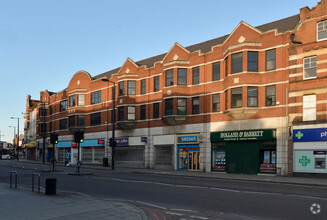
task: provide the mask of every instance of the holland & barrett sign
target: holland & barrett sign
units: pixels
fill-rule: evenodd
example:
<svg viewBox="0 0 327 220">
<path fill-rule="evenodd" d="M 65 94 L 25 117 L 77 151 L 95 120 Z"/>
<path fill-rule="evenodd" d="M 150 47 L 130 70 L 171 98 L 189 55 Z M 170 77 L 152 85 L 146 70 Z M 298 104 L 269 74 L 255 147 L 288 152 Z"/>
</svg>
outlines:
<svg viewBox="0 0 327 220">
<path fill-rule="evenodd" d="M 226 141 L 244 141 L 263 140 L 275 140 L 276 138 L 276 130 L 274 129 L 266 129 L 262 130 L 252 130 L 232 131 L 216 132 L 212 132 L 210 138 L 211 142 Z"/>
</svg>

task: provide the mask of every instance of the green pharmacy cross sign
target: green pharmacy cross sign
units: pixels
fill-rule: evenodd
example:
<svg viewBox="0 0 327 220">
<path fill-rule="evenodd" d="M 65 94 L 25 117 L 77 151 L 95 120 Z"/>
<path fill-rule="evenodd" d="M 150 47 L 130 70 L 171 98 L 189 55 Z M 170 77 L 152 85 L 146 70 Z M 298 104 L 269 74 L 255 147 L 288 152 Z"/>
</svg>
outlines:
<svg viewBox="0 0 327 220">
<path fill-rule="evenodd" d="M 303 164 L 301 165 L 304 166 L 308 166 L 306 165 L 310 163 L 310 158 L 309 160 L 306 156 L 302 156 L 302 157 L 303 158 L 299 159 L 299 163 Z"/>
<path fill-rule="evenodd" d="M 304 134 L 300 131 L 298 131 L 295 135 L 299 141 L 301 138 L 302 138 Z"/>
</svg>

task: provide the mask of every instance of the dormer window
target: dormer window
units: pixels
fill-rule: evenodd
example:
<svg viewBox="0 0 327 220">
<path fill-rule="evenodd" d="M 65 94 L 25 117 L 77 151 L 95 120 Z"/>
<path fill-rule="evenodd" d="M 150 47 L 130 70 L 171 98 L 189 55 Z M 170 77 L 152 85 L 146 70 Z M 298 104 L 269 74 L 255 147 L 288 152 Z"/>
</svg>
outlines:
<svg viewBox="0 0 327 220">
<path fill-rule="evenodd" d="M 325 40 L 327 39 L 327 20 L 320 22 L 317 24 L 317 39 L 318 41 Z"/>
</svg>

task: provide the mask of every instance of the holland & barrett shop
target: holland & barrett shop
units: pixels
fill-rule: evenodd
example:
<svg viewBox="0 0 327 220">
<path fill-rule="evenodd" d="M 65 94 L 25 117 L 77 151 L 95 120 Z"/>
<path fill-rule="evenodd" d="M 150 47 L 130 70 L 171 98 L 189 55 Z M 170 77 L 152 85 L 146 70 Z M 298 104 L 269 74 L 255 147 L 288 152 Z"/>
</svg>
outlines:
<svg viewBox="0 0 327 220">
<path fill-rule="evenodd" d="M 221 171 L 229 173 L 243 173 L 247 174 L 268 173 L 276 173 L 276 129 L 265 129 L 263 130 L 246 130 L 234 131 L 212 132 L 210 136 L 212 157 L 212 171 Z"/>
<path fill-rule="evenodd" d="M 327 152 L 327 128 L 314 128 L 310 129 L 294 129 L 293 132 L 294 154 L 294 173 L 322 173 L 326 174 L 327 172 L 326 166 Z"/>
</svg>

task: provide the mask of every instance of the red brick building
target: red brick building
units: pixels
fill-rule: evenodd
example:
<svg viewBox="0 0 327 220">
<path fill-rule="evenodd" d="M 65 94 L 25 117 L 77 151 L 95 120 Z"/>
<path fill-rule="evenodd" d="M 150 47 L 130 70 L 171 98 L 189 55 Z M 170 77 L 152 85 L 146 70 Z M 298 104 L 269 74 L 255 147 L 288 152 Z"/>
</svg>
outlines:
<svg viewBox="0 0 327 220">
<path fill-rule="evenodd" d="M 327 139 L 327 2 L 323 0 L 315 7 L 311 9 L 305 7 L 300 10 L 300 22 L 294 30 L 292 34 L 293 38 L 289 48 L 290 52 L 289 61 L 290 76 L 289 87 L 289 124 L 293 131 L 292 143 L 290 143 L 289 154 L 290 159 L 289 170 L 298 173 L 327 173 L 326 165 Z"/>
<path fill-rule="evenodd" d="M 324 41 L 311 38 L 311 32 L 316 30 L 311 19 L 306 16 L 313 14 L 323 20 L 322 16 L 326 16 L 326 1 L 322 0 L 314 9 L 302 8 L 300 14 L 256 27 L 242 22 L 228 35 L 187 47 L 175 43 L 167 53 L 136 62 L 128 57 L 121 67 L 92 77 L 89 73 L 82 71 L 77 72 L 70 81 L 67 88 L 57 93 L 41 92 L 38 112 L 42 108 L 41 102 L 45 103 L 46 110 L 45 121 L 47 138 L 51 132 L 59 133 L 59 142 L 55 149 L 58 160 L 76 162 L 77 150 L 72 142 L 74 138 L 71 132 L 73 127 L 83 127 L 85 140 L 81 145 L 81 160 L 87 163 L 102 163 L 103 158 L 111 158 L 110 149 L 107 141 L 112 135 L 113 81 L 116 86 L 116 138 L 117 142 L 115 163 L 120 166 L 183 170 L 218 171 L 233 173 L 276 173 L 283 176 L 292 172 L 293 166 L 289 165 L 289 159 L 293 158 L 292 142 L 289 142 L 293 121 L 297 121 L 301 110 L 297 95 L 292 91 L 305 89 L 308 83 L 313 87 L 321 82 L 317 80 L 305 81 L 296 69 L 301 66 L 302 59 L 298 58 L 300 53 L 318 47 L 320 52 L 319 59 L 325 59 L 326 54 Z M 43 119 L 38 113 L 37 141 L 39 150 L 43 141 L 41 136 Z M 319 107 L 324 114 L 317 114 L 318 118 L 326 118 L 326 107 Z M 326 92 L 318 98 L 326 101 Z M 326 70 L 321 70 L 321 77 L 326 74 Z M 326 68 L 326 62 L 320 68 Z M 303 41 L 301 45 L 295 41 Z"/>
</svg>

